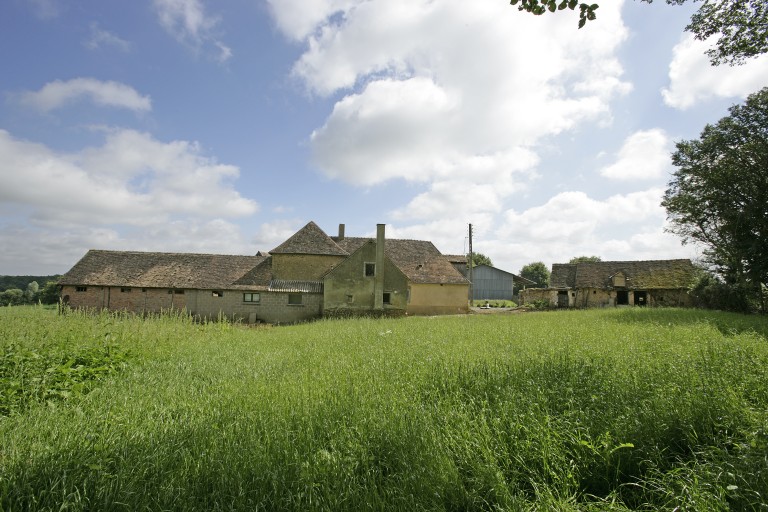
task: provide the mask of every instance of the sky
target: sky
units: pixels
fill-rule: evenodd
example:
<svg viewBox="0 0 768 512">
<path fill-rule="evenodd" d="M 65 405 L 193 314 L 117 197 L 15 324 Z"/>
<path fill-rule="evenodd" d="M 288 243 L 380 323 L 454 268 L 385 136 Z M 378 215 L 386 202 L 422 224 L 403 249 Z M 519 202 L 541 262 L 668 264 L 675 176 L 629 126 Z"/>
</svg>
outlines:
<svg viewBox="0 0 768 512">
<path fill-rule="evenodd" d="M 515 273 L 530 262 L 563 263 L 577 256 L 598 256 L 606 261 L 700 257 L 700 250 L 670 234 L 661 200 L 674 171 L 670 157 L 678 141 L 698 138 L 704 126 L 726 116 L 730 107 L 768 84 L 768 55 L 736 67 L 712 67 L 704 53 L 712 41 L 696 41 L 684 29 L 698 4 L 671 6 L 662 1 L 603 0 L 595 20 L 579 31 L 577 14 L 570 11 L 535 17 L 497 0 L 3 0 L 0 13 L 0 275 L 47 275 L 67 272 L 89 249 L 245 254 L 271 250 L 311 220 L 332 236 L 345 223 L 347 236 L 374 236 L 377 223 L 385 223 L 388 237 L 432 240 L 445 255 L 468 251 L 468 225 L 473 225 L 473 249 L 490 257 L 496 267 Z"/>
</svg>

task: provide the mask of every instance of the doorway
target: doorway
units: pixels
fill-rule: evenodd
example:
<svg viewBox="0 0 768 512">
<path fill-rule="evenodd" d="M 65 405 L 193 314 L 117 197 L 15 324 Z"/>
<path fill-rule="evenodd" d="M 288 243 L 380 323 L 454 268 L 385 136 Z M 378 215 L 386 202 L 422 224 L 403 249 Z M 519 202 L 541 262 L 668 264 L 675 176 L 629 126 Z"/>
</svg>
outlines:
<svg viewBox="0 0 768 512">
<path fill-rule="evenodd" d="M 647 292 L 645 291 L 635 291 L 634 294 L 634 304 L 637 306 L 646 306 L 647 304 Z"/>
<path fill-rule="evenodd" d="M 616 302 L 617 305 L 629 305 L 628 291 L 624 290 L 626 291 L 617 291 Z"/>
<path fill-rule="evenodd" d="M 558 291 L 558 297 L 557 304 L 558 308 L 565 308 L 569 307 L 569 302 L 568 291 Z"/>
</svg>

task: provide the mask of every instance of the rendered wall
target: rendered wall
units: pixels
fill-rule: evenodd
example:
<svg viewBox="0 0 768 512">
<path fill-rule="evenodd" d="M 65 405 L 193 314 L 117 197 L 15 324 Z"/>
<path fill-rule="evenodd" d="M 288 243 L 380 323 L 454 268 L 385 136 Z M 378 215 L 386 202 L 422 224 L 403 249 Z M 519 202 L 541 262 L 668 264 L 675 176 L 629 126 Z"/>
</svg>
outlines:
<svg viewBox="0 0 768 512">
<path fill-rule="evenodd" d="M 374 276 L 364 276 L 364 263 L 369 262 L 375 262 L 376 254 L 376 244 L 370 241 L 351 255 L 324 278 L 324 310 L 328 315 L 361 314 L 374 310 L 375 300 L 374 294 L 375 282 Z M 384 275 L 383 292 L 390 292 L 390 304 L 383 304 L 383 310 L 398 310 L 405 311 L 407 303 L 407 279 L 389 259 L 384 259 Z M 375 272 L 381 272 L 378 267 Z"/>
<path fill-rule="evenodd" d="M 316 255 L 294 254 L 276 254 L 272 256 L 272 271 L 275 279 L 292 280 L 305 280 L 318 281 L 332 268 L 346 258 L 342 256 Z"/>
<path fill-rule="evenodd" d="M 469 284 L 410 284 L 410 299 L 406 311 L 410 315 L 428 315 L 451 314 L 467 313 L 469 311 L 468 300 Z"/>
<path fill-rule="evenodd" d="M 221 316 L 246 323 L 253 323 L 262 322 L 276 324 L 296 323 L 321 317 L 323 299 L 322 294 L 314 293 L 301 293 L 303 303 L 299 305 L 288 304 L 288 293 L 284 292 L 252 291 L 259 294 L 261 300 L 257 303 L 243 301 L 243 294 L 250 290 L 217 290 L 222 296 L 214 296 L 213 290 L 196 290 L 187 292 L 190 313 L 201 318 L 215 320 Z"/>
</svg>

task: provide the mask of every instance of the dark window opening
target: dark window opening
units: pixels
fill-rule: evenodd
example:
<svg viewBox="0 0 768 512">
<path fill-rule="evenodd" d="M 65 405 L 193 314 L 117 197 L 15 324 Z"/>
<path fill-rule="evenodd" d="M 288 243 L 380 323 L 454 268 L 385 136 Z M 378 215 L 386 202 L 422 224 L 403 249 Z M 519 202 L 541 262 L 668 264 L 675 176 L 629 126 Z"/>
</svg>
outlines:
<svg viewBox="0 0 768 512">
<path fill-rule="evenodd" d="M 354 301 L 354 296 L 352 294 L 348 294 L 346 295 L 347 303 L 353 303 Z"/>
<path fill-rule="evenodd" d="M 645 306 L 647 303 L 647 293 L 644 291 L 636 291 L 634 294 L 634 301 L 635 305 L 640 306 Z"/>
<path fill-rule="evenodd" d="M 628 291 L 617 291 L 616 302 L 617 305 L 629 305 Z"/>
<path fill-rule="evenodd" d="M 365 263 L 364 270 L 364 275 L 367 277 L 371 277 L 375 276 L 375 263 Z"/>
<path fill-rule="evenodd" d="M 289 293 L 288 296 L 288 304 L 291 305 L 302 305 L 302 294 L 298 293 Z"/>
<path fill-rule="evenodd" d="M 384 292 L 383 295 L 383 304 L 391 305 L 391 293 L 389 292 Z"/>
<path fill-rule="evenodd" d="M 223 297 L 223 292 L 221 291 L 212 291 L 212 296 L 215 297 Z"/>
<path fill-rule="evenodd" d="M 120 293 L 129 293 L 133 290 L 129 287 L 121 287 L 120 291 L 122 292 Z"/>
<path fill-rule="evenodd" d="M 83 292 L 87 291 L 87 287 L 83 286 L 77 286 L 75 289 L 76 292 Z"/>
</svg>

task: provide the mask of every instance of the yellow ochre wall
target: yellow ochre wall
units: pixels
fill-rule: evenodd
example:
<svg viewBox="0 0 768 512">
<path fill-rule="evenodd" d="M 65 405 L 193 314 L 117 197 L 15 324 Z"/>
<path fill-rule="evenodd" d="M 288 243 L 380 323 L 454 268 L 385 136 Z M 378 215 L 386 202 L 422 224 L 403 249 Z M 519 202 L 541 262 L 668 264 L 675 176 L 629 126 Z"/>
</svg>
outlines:
<svg viewBox="0 0 768 512">
<path fill-rule="evenodd" d="M 409 289 L 410 299 L 406 311 L 408 315 L 425 315 L 456 314 L 468 312 L 468 298 L 469 284 L 411 284 Z"/>
</svg>

